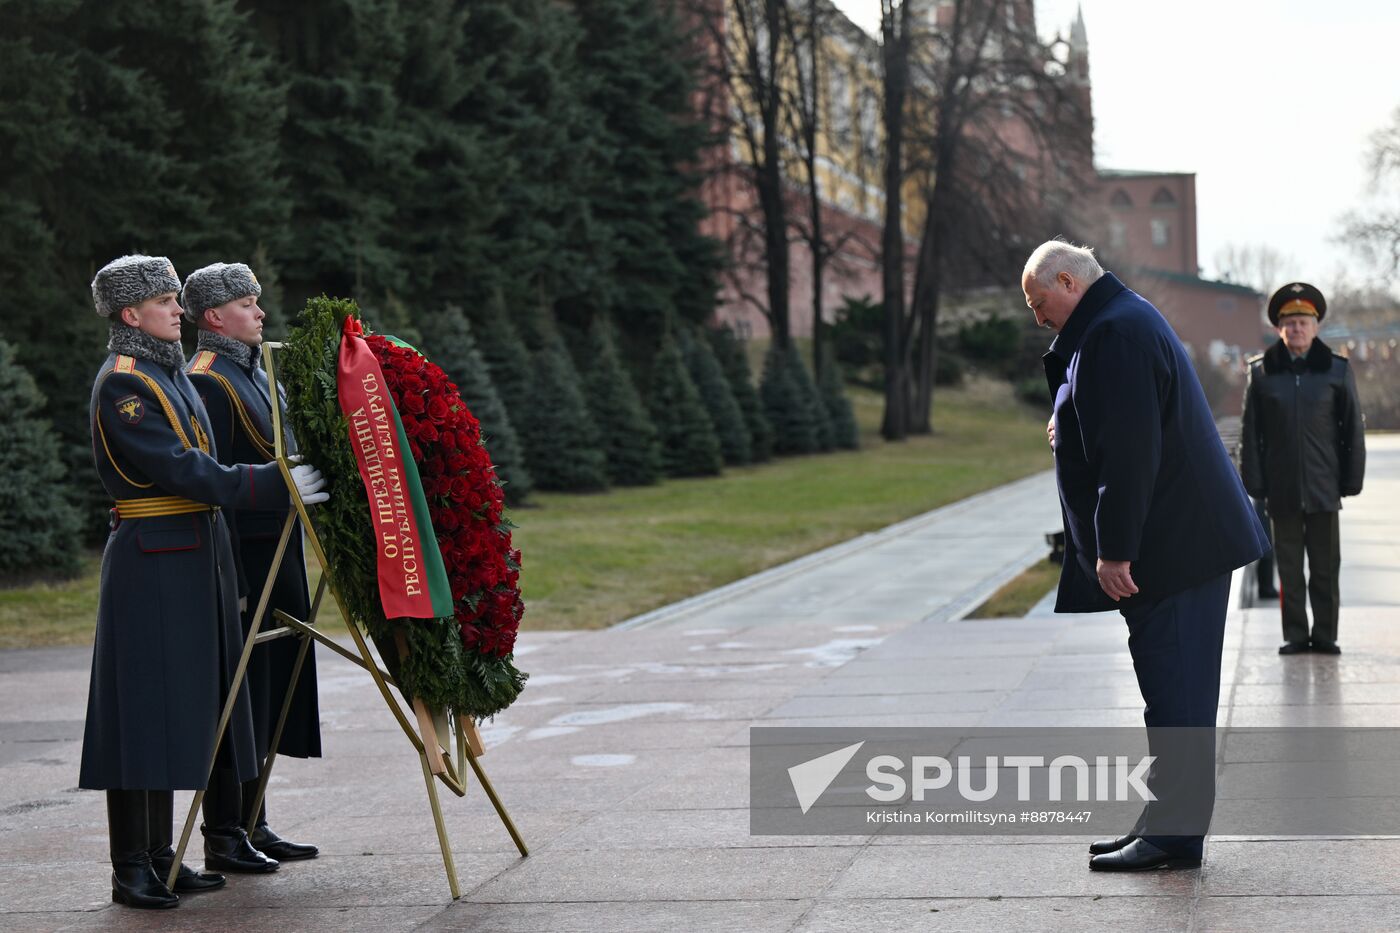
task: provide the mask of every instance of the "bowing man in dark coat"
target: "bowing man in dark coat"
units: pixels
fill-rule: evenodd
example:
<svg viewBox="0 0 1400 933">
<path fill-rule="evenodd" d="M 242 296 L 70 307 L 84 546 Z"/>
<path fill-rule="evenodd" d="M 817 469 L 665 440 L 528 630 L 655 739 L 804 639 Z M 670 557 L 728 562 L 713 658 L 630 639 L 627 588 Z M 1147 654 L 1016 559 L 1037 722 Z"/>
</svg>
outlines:
<svg viewBox="0 0 1400 933">
<path fill-rule="evenodd" d="M 94 460 L 102 483 L 113 500 L 113 529 L 105 547 L 79 786 L 107 791 L 114 901 L 142 908 L 173 907 L 179 900 L 163 883 L 172 864 L 172 790 L 204 788 L 221 709 L 231 690 L 238 696 L 217 764 L 244 779 L 257 775 L 250 705 L 243 684 L 232 682 L 244 641 L 238 619 L 235 562 L 222 508 L 285 507 L 288 495 L 275 467 L 223 466 L 216 459 L 204 407 L 183 371 L 177 275 L 167 258 L 136 255 L 117 259 L 100 269 L 91 285 L 97 312 L 111 321 L 110 354 L 96 376 L 90 407 Z M 182 866 L 175 891 L 206 890 L 224 884 L 222 876 L 195 873 Z M 304 466 L 296 478 L 322 502 L 319 472 Z"/>
<path fill-rule="evenodd" d="M 214 263 L 189 275 L 181 297 L 187 319 L 198 325 L 198 349 L 186 371 L 203 400 L 212 425 L 220 462 L 226 465 L 271 463 L 274 453 L 270 384 L 259 362 L 264 314 L 258 302 L 262 289 L 251 269 L 245 264 Z M 289 507 L 285 505 L 236 510 L 229 523 L 237 557 L 244 633 L 248 633 L 270 571 Z M 256 647 L 247 670 L 258 761 L 266 760 L 300 649 L 299 640 L 283 638 Z M 255 848 L 276 861 L 312 858 L 319 852 L 315 846 L 283 839 L 268 826 L 265 803 L 252 820 L 258 780 L 247 781 L 239 789 L 225 773 L 210 813 L 206 813 L 206 841 L 215 833 L 239 831 L 251 821 L 256 825 L 250 840 Z M 298 757 L 320 757 L 321 747 L 314 653 L 308 653 L 298 677 L 277 754 Z M 295 531 L 276 575 L 262 630 L 274 627 L 273 612 L 279 609 L 302 621 L 309 617 L 310 603 L 300 527 Z"/>
<path fill-rule="evenodd" d="M 1056 240 L 1041 245 L 1028 260 L 1021 284 L 1038 323 L 1058 333 L 1043 361 L 1054 402 L 1050 431 L 1066 533 L 1066 548 L 1055 610 L 1061 612 L 1091 612 L 1117 608 L 1124 616 L 1155 762 L 1148 784 L 1159 800 L 1149 802 L 1132 833 L 1092 845 L 1092 870 L 1127 870 L 1199 864 L 1214 796 L 1214 727 L 1219 694 L 1221 654 L 1231 571 L 1258 559 L 1267 549 L 1266 537 L 1223 445 L 1186 350 L 1158 310 L 1099 266 L 1091 251 Z M 1190 737 L 1170 750 L 1162 745 L 1171 735 Z"/>
</svg>

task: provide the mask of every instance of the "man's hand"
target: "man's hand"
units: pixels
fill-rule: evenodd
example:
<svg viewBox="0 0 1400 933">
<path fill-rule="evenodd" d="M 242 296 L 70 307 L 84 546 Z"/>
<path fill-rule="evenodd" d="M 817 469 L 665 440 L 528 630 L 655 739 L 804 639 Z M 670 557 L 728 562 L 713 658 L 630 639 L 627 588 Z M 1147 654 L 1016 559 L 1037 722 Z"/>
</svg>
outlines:
<svg viewBox="0 0 1400 933">
<path fill-rule="evenodd" d="M 1055 421 L 1053 415 L 1052 416 L 1047 423 L 1047 436 L 1050 446 L 1054 449 L 1055 437 Z"/>
<path fill-rule="evenodd" d="M 1101 587 L 1108 596 L 1116 602 L 1140 592 L 1131 575 L 1129 561 L 1108 561 L 1101 558 L 1097 561 L 1097 576 Z"/>
</svg>

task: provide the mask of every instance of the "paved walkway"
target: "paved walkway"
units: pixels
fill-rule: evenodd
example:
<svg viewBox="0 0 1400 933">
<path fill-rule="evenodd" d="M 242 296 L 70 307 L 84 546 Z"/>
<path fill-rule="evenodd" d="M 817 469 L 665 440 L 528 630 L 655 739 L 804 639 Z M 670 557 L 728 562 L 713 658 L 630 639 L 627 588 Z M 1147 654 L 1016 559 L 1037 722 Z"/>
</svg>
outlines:
<svg viewBox="0 0 1400 933">
<path fill-rule="evenodd" d="M 864 538 L 713 596 L 598 633 L 529 633 L 521 641 L 522 665 L 534 675 L 523 700 L 489 726 L 486 765 L 533 851 L 522 861 L 477 789 L 444 802 L 465 896 L 450 902 L 414 757 L 362 674 L 323 651 L 320 658 L 326 760 L 279 762 L 269 807 L 275 828 L 322 846 L 323 857 L 259 878 L 232 877 L 227 891 L 186 899 L 176 912 L 156 915 L 114 908 L 107 901 L 103 798 L 74 790 L 89 660 L 81 648 L 0 653 L 0 887 L 0 929 L 423 930 L 537 931 L 766 930 L 1303 930 L 1400 929 L 1400 840 L 1213 838 L 1204 869 L 1118 877 L 1087 872 L 1082 837 L 753 837 L 748 834 L 748 727 L 753 724 L 904 725 L 1139 725 L 1142 711 L 1117 615 L 952 621 L 965 607 L 1044 550 L 1042 535 L 1059 524 L 1051 480 L 1042 475 Z M 1344 511 L 1343 656 L 1280 659 L 1276 609 L 1237 610 L 1227 633 L 1222 721 L 1235 725 L 1298 724 L 1400 725 L 1400 586 L 1387 577 L 1400 563 L 1400 437 L 1373 437 L 1367 493 Z"/>
</svg>

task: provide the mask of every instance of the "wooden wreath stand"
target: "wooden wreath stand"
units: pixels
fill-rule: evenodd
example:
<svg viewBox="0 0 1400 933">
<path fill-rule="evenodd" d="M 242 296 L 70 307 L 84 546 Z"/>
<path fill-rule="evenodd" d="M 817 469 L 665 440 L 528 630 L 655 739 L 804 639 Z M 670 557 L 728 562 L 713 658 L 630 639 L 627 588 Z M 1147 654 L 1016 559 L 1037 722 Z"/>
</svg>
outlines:
<svg viewBox="0 0 1400 933">
<path fill-rule="evenodd" d="M 525 843 L 480 764 L 483 747 L 475 722 L 429 709 L 420 698 L 414 698 L 410 715 L 399 696 L 389 689 L 398 685 L 376 662 L 362 633 L 336 601 L 357 650 L 353 653 L 314 627 L 331 578 L 329 561 L 295 485 L 285 445 L 280 406 L 272 406 L 274 453 L 294 507 L 284 523 L 271 568 L 258 602 L 233 681 L 219 719 L 209 769 L 211 775 L 254 647 L 281 637 L 298 637 L 301 642 L 251 810 L 256 815 L 264 797 L 303 663 L 314 641 L 367 671 L 419 758 L 445 871 L 453 900 L 460 898 L 459 882 L 435 781 L 440 781 L 459 798 L 467 794 L 466 769 L 469 765 L 522 856 L 529 854 Z M 306 620 L 297 619 L 278 609 L 272 614 L 280 625 L 261 631 L 273 587 L 298 520 L 323 571 Z M 172 890 L 206 791 L 195 792 L 166 885 Z M 273 399 L 279 397 L 274 351 L 282 348 L 280 342 L 263 343 L 263 359 Z M 402 658 L 407 652 L 402 633 L 395 638 Z M 253 832 L 252 821 L 246 831 Z"/>
</svg>

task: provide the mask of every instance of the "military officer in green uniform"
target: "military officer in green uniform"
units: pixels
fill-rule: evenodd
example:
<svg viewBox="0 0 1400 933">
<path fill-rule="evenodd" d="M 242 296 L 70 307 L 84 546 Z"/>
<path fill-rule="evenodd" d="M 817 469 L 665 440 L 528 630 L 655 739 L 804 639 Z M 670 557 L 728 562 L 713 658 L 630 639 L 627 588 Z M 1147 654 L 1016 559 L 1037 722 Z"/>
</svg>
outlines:
<svg viewBox="0 0 1400 933">
<path fill-rule="evenodd" d="M 216 263 L 195 271 L 186 279 L 181 299 L 187 319 L 198 326 L 198 349 L 186 370 L 207 409 L 220 462 L 227 465 L 270 463 L 274 456 L 271 388 L 259 361 L 264 313 L 257 301 L 263 291 L 250 267 L 242 263 Z M 258 781 L 238 784 L 225 772 L 211 782 L 211 796 L 206 797 L 206 863 L 237 871 L 207 846 L 220 847 L 220 836 L 237 835 L 252 821 L 251 845 L 275 861 L 314 858 L 318 848 L 282 838 L 268 826 L 265 804 L 252 819 Z M 271 570 L 288 505 L 236 509 L 228 521 L 236 549 L 245 636 Z M 256 751 L 260 762 L 266 760 L 300 649 L 300 641 L 283 638 L 254 648 L 248 671 Z M 277 753 L 297 757 L 320 757 L 321 750 L 314 654 L 308 653 L 299 674 Z M 279 609 L 298 619 L 308 619 L 310 604 L 300 528 L 296 529 L 277 574 L 264 620 L 264 631 L 272 626 L 273 612 Z"/>
<path fill-rule="evenodd" d="M 1261 355 L 1251 358 L 1244 404 L 1240 456 L 1242 479 L 1249 494 L 1265 500 L 1272 522 L 1275 557 L 1281 586 L 1283 643 L 1278 653 L 1288 655 L 1309 651 L 1338 655 L 1340 499 L 1361 492 L 1365 463 L 1364 426 L 1355 380 L 1347 360 L 1316 337 L 1328 309 L 1322 292 L 1308 283 L 1292 282 L 1279 289 L 1270 300 L 1267 313 L 1280 338 Z M 1310 632 L 1306 604 L 1310 600 L 1313 618 Z M 1303 576 L 1306 553 L 1309 580 Z"/>
<path fill-rule="evenodd" d="M 179 280 L 169 259 L 135 254 L 116 259 L 99 270 L 92 284 L 95 309 L 110 322 L 109 355 L 96 376 L 90 403 L 93 454 L 100 479 L 114 502 L 111 531 L 104 552 L 79 785 L 107 792 L 113 900 L 138 908 L 163 908 L 177 905 L 177 893 L 221 887 L 224 878 L 181 868 L 173 893 L 164 883 L 172 864 L 172 791 L 205 788 L 221 708 L 232 690 L 238 696 L 217 763 L 243 780 L 257 776 L 251 708 L 244 685 L 233 680 L 244 641 L 238 618 L 235 562 L 222 508 L 287 507 L 288 495 L 275 465 L 224 466 L 217 459 L 204 406 L 185 374 L 180 332 Z M 293 477 L 313 502 L 327 499 L 319 471 L 301 465 Z"/>
</svg>

